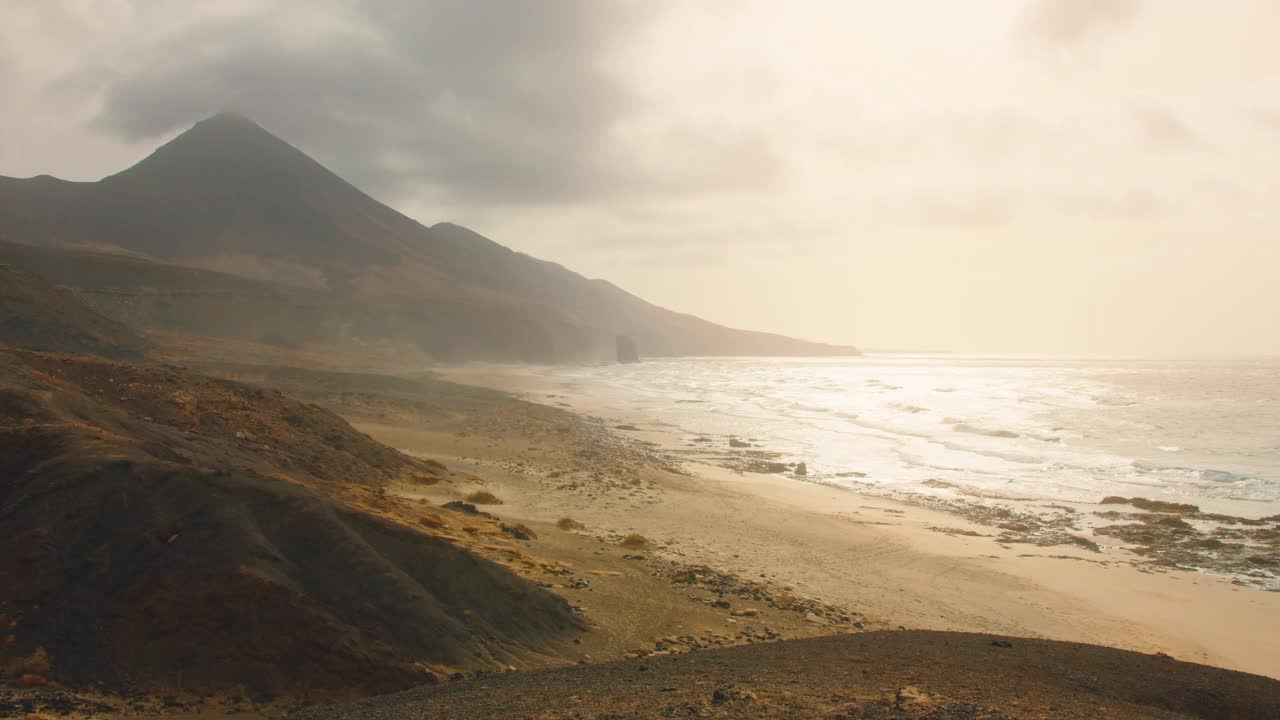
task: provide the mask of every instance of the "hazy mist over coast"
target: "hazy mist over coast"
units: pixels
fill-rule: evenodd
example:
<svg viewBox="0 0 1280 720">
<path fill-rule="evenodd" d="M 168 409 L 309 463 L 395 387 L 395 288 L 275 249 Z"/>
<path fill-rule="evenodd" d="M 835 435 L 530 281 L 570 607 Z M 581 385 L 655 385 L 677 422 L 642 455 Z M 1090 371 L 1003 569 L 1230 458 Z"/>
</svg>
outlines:
<svg viewBox="0 0 1280 720">
<path fill-rule="evenodd" d="M 1267 1 L 1037 0 L 1033 2 L 742 2 L 700 3 L 228 3 L 199 7 L 161 3 L 16 3 L 0 31 L 0 91 L 23 111 L 1 117 L 0 174 L 93 180 L 127 165 L 198 120 L 224 108 L 241 111 L 378 197 L 423 222 L 452 219 L 516 249 L 604 278 L 662 305 L 735 326 L 870 348 L 1126 355 L 1239 355 L 1280 353 L 1271 319 L 1279 309 L 1280 51 L 1274 44 L 1280 5 Z"/>
<path fill-rule="evenodd" d="M 577 718 L 1205 720 L 1280 717 L 1280 231 L 1280 2 L 1272 0 L 304 0 L 6 0 L 0 25 L 0 545 L 0 717 L 291 720 L 565 720 Z"/>
</svg>

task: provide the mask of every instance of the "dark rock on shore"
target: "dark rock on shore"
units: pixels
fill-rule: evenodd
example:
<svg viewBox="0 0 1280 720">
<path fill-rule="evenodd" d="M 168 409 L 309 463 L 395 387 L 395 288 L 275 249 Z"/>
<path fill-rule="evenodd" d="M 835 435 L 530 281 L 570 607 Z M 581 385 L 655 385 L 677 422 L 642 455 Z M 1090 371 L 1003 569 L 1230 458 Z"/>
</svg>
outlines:
<svg viewBox="0 0 1280 720">
<path fill-rule="evenodd" d="M 1141 497 L 1128 498 L 1116 496 L 1109 496 L 1101 499 L 1100 504 L 1127 504 L 1139 509 L 1157 513 L 1199 513 L 1200 509 L 1197 505 L 1154 500 Z"/>
</svg>

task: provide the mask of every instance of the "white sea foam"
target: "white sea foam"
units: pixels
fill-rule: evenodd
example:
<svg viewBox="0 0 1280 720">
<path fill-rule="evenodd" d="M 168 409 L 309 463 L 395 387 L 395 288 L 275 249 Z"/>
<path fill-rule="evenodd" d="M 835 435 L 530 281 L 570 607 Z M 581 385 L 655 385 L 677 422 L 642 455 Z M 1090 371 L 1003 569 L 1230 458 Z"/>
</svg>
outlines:
<svg viewBox="0 0 1280 720">
<path fill-rule="evenodd" d="M 1061 501 L 1094 502 L 1107 495 L 1137 495 L 1194 503 L 1217 512 L 1254 515 L 1280 512 L 1280 362 L 1186 363 L 881 354 L 856 358 L 792 359 L 696 358 L 560 370 L 589 392 L 609 394 L 619 404 L 692 433 L 750 436 L 767 448 L 807 463 L 811 479 L 852 483 L 849 473 L 866 473 L 855 482 L 924 492 L 923 481 L 941 478 L 961 486 Z M 1176 451 L 1176 467 L 1166 461 Z"/>
</svg>

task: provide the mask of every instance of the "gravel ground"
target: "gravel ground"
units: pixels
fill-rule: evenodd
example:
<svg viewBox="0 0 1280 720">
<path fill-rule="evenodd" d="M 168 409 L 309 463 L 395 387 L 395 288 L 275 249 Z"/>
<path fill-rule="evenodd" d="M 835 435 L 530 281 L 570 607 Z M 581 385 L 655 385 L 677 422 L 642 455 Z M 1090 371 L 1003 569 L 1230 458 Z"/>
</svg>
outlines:
<svg viewBox="0 0 1280 720">
<path fill-rule="evenodd" d="M 935 720 L 970 718 L 1186 718 L 1268 720 L 1280 719 L 1280 680 L 1176 661 L 1163 655 L 1148 655 L 1088 645 L 974 634 L 919 631 L 887 631 L 789 641 L 565 669 L 492 675 L 296 714 L 290 720 L 374 720 L 539 718 L 544 720 L 693 717 L 726 718 L 931 718 Z"/>
</svg>

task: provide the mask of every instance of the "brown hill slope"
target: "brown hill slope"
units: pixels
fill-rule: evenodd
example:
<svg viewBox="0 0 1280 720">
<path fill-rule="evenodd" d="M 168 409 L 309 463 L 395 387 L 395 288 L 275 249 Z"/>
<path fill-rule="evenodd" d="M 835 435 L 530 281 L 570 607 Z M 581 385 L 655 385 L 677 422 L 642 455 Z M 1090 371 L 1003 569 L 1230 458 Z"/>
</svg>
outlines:
<svg viewBox="0 0 1280 720">
<path fill-rule="evenodd" d="M 445 474 L 442 465 L 410 458 L 371 440 L 325 410 L 266 391 L 165 367 L 118 363 L 75 356 L 0 349 L 0 614 L 15 622 L 12 643 L 0 649 L 0 673 L 38 672 L 70 685 L 94 683 L 168 691 L 245 690 L 253 697 L 306 694 L 345 696 L 403 688 L 429 678 L 424 669 L 489 668 L 555 654 L 580 626 L 565 602 L 447 540 L 366 511 L 353 498 L 376 497 L 376 488 L 393 480 L 430 484 Z"/>
<path fill-rule="evenodd" d="M 0 264 L 0 343 L 26 348 L 93 354 L 119 359 L 140 359 L 145 352 L 146 343 L 124 325 L 95 313 L 69 294 L 34 274 L 12 266 Z"/>
<path fill-rule="evenodd" d="M 0 240 L 50 246 L 94 247 L 190 266 L 199 266 L 319 292 L 324 303 L 349 308 L 328 332 L 369 340 L 406 340 L 441 358 L 560 361 L 612 358 L 618 333 L 635 339 L 642 355 L 747 354 L 817 355 L 848 354 L 855 350 L 728 328 L 656 307 L 605 282 L 587 279 L 562 267 L 512 251 L 462 227 L 446 223 L 426 227 L 373 200 L 302 153 L 242 116 L 223 114 L 202 121 L 130 169 L 93 183 L 72 183 L 45 176 L 28 179 L 0 178 Z M 430 328 L 429 336 L 407 334 L 415 324 Z M 371 308 L 365 316 L 349 309 L 353 306 Z"/>
<path fill-rule="evenodd" d="M 1079 644 L 1017 638 L 995 641 L 991 636 L 929 631 L 883 631 L 764 644 L 576 668 L 493 677 L 366 700 L 352 705 L 295 715 L 296 720 L 416 720 L 620 718 L 636 719 L 681 717 L 856 720 L 863 719 L 993 720 L 1053 718 L 1087 720 L 1102 718 L 1271 720 L 1280 716 L 1280 680 L 1176 661 L 1170 658 Z"/>
<path fill-rule="evenodd" d="M 162 263 L 125 255 L 0 242 L 0 262 L 31 270 L 59 284 L 75 288 L 79 297 L 97 312 L 135 328 L 164 333 L 192 334 L 292 348 L 303 346 L 344 346 L 366 356 L 375 348 L 395 348 L 399 356 L 446 361 L 487 358 L 511 361 L 552 362 L 581 356 L 565 353 L 565 347 L 584 352 L 581 331 L 559 316 L 550 317 L 514 303 L 485 303 L 462 297 L 415 300 L 381 296 L 353 296 L 259 280 L 201 268 Z"/>
</svg>

